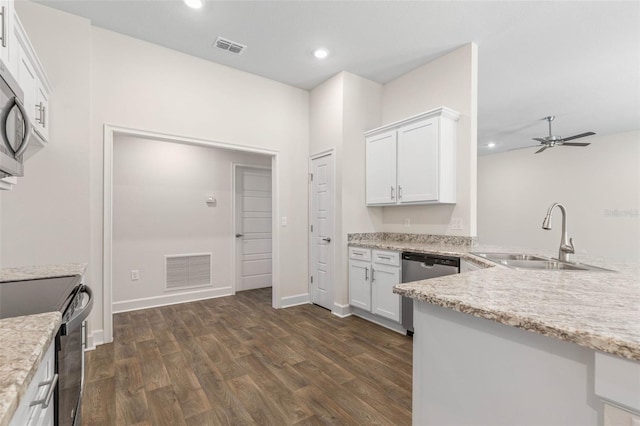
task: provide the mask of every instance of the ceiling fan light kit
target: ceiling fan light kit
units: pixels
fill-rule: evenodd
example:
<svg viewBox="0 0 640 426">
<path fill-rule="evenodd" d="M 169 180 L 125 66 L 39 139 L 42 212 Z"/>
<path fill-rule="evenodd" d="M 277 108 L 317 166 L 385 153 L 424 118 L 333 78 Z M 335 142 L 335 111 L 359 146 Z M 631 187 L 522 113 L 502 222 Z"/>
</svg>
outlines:
<svg viewBox="0 0 640 426">
<path fill-rule="evenodd" d="M 563 138 L 560 136 L 553 135 L 551 122 L 555 120 L 555 116 L 547 116 L 542 119 L 548 121 L 549 131 L 549 135 L 545 137 L 541 138 L 533 138 L 533 140 L 540 142 L 541 148 L 535 152 L 537 154 L 542 152 L 549 148 L 557 146 L 577 146 L 582 147 L 590 145 L 590 143 L 578 142 L 568 142 L 568 141 L 584 137 L 590 136 L 596 134 L 593 132 L 587 132 Z"/>
</svg>

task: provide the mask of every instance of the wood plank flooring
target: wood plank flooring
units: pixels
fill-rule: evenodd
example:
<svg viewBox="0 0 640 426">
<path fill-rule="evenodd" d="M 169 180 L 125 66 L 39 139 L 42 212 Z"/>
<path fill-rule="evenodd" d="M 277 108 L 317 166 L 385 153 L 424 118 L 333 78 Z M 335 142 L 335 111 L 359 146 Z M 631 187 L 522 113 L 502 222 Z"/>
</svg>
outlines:
<svg viewBox="0 0 640 426">
<path fill-rule="evenodd" d="M 412 340 L 356 317 L 341 319 L 312 304 L 277 310 L 271 308 L 271 288 L 241 292 L 234 296 L 118 314 L 114 316 L 114 342 L 87 353 L 86 380 L 82 411 L 84 425 L 152 426 L 161 425 L 312 425 L 324 424 L 347 425 L 411 425 Z"/>
</svg>

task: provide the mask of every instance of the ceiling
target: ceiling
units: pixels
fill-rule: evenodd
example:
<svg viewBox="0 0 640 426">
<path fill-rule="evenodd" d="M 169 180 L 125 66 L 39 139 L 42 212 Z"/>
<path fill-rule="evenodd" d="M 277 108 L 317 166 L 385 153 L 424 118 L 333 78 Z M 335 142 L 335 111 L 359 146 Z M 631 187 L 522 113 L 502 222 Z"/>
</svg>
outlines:
<svg viewBox="0 0 640 426">
<path fill-rule="evenodd" d="M 91 19 L 93 25 L 111 30 L 307 90 L 311 89 L 343 69 L 380 83 L 385 83 L 471 40 L 479 46 L 478 151 L 480 155 L 509 150 L 535 144 L 530 138 L 548 135 L 547 124 L 539 119 L 548 115 L 557 115 L 553 133 L 566 136 L 589 131 L 602 135 L 640 129 L 640 1 L 368 1 L 207 1 L 201 10 L 190 9 L 180 0 L 38 0 L 43 4 Z M 218 35 L 245 45 L 247 49 L 239 56 L 211 47 Z M 316 60 L 311 52 L 320 45 L 330 50 L 329 58 Z M 493 150 L 485 146 L 490 142 L 497 144 Z"/>
</svg>

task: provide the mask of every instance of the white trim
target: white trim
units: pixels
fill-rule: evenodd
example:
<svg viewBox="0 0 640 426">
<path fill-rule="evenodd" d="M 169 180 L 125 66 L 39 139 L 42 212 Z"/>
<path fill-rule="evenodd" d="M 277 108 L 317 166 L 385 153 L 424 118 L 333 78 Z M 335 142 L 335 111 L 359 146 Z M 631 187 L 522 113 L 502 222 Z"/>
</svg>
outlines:
<svg viewBox="0 0 640 426">
<path fill-rule="evenodd" d="M 85 351 L 88 351 L 93 350 L 98 346 L 104 343 L 104 331 L 102 330 L 95 330 L 87 336 L 87 339 Z"/>
<path fill-rule="evenodd" d="M 224 287 L 220 288 L 188 292 L 177 294 L 171 294 L 121 301 L 113 303 L 113 314 L 151 308 L 163 306 L 221 297 L 229 296 L 233 294 L 232 287 Z"/>
<path fill-rule="evenodd" d="M 348 304 L 344 305 L 334 302 L 334 306 L 332 312 L 332 314 L 337 316 L 341 318 L 345 318 L 352 315 L 351 305 Z"/>
<path fill-rule="evenodd" d="M 342 241 L 337 237 L 336 228 L 337 224 L 336 219 L 336 200 L 337 196 L 336 187 L 336 171 L 337 165 L 335 149 L 332 148 L 310 155 L 308 163 L 308 175 L 312 174 L 312 164 L 313 160 L 326 156 L 332 156 L 332 186 L 333 198 L 332 202 L 333 226 L 333 236 L 331 237 L 335 243 L 333 247 L 333 280 L 331 292 L 331 298 L 335 299 L 336 288 L 337 264 L 337 243 Z M 313 195 L 312 190 L 312 182 L 308 177 L 308 221 L 307 225 L 308 245 L 308 272 L 307 274 L 310 303 L 313 303 L 312 298 L 312 286 L 310 278 L 313 271 L 313 261 L 312 250 L 313 240 L 310 228 L 313 223 L 312 200 Z"/>
<path fill-rule="evenodd" d="M 279 151 L 248 146 L 225 142 L 201 139 L 104 124 L 103 130 L 104 150 L 103 187 L 103 305 L 103 342 L 108 343 L 113 341 L 113 315 L 112 296 L 113 288 L 112 275 L 113 257 L 112 253 L 113 217 L 113 151 L 114 135 L 125 135 L 162 141 L 215 148 L 221 148 L 244 152 L 272 156 L 272 211 L 273 217 L 278 218 L 280 213 L 279 204 Z M 272 220 L 272 245 L 273 281 L 272 304 L 275 309 L 281 307 L 280 294 L 281 271 L 280 264 L 280 229 L 276 220 Z"/>
<path fill-rule="evenodd" d="M 299 305 L 306 304 L 310 304 L 310 295 L 311 294 L 307 293 L 297 295 L 285 297 L 282 298 L 282 308 L 287 308 Z"/>
</svg>

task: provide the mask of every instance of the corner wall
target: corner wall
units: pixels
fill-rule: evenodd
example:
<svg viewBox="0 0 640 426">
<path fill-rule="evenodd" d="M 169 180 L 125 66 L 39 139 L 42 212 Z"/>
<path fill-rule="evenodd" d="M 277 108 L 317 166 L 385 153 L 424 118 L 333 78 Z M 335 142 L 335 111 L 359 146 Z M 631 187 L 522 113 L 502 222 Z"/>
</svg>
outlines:
<svg viewBox="0 0 640 426">
<path fill-rule="evenodd" d="M 640 262 L 640 131 L 610 135 L 588 137 L 589 147 L 557 147 L 536 155 L 533 148 L 478 157 L 478 235 L 480 243 L 546 250 L 557 252 L 561 236 L 561 214 L 557 210 L 553 212 L 552 231 L 542 230 L 541 225 L 549 206 L 556 201 L 567 207 L 568 221 L 568 236 L 573 237 L 577 255 L 586 254 L 624 261 Z"/>
<path fill-rule="evenodd" d="M 476 204 L 477 200 L 476 177 L 477 143 L 477 101 L 478 97 L 477 72 L 478 52 L 475 43 L 469 43 L 418 68 L 384 85 L 382 120 L 382 126 L 441 106 L 452 108 L 461 114 L 457 129 L 457 201 L 456 205 L 408 206 L 384 207 L 384 232 L 401 232 L 446 235 L 477 236 Z M 452 218 L 463 218 L 464 230 L 450 230 L 449 225 Z M 405 218 L 409 218 L 411 225 L 407 227 L 403 225 Z"/>
</svg>

